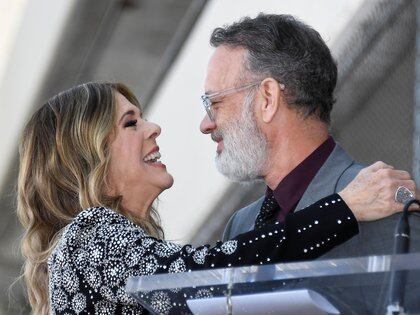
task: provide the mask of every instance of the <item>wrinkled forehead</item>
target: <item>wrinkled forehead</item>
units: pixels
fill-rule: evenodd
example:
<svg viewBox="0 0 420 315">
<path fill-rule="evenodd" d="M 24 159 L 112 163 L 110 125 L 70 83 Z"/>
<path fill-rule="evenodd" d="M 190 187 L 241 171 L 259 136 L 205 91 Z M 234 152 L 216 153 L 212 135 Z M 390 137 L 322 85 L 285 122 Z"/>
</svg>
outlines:
<svg viewBox="0 0 420 315">
<path fill-rule="evenodd" d="M 230 47 L 225 45 L 221 45 L 215 49 L 210 59 L 208 64 L 205 82 L 205 92 L 209 94 L 213 92 L 232 87 L 236 84 L 243 72 L 243 67 L 246 50 L 245 48 L 237 47 Z"/>
</svg>

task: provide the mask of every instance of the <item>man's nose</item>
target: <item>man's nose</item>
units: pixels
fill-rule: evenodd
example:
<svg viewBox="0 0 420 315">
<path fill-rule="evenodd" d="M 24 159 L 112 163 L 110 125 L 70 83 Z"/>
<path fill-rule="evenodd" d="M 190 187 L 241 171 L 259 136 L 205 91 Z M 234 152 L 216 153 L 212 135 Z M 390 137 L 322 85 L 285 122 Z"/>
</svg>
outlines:
<svg viewBox="0 0 420 315">
<path fill-rule="evenodd" d="M 204 134 L 208 134 L 212 132 L 212 131 L 216 129 L 216 123 L 209 118 L 208 114 L 206 114 L 201 122 L 200 127 L 200 131 Z"/>
</svg>

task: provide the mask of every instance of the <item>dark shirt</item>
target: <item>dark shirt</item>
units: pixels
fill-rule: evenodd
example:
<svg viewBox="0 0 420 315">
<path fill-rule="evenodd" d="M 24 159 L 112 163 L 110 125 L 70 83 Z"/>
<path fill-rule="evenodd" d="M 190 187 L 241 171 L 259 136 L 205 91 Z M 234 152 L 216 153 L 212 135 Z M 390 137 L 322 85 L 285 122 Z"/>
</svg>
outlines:
<svg viewBox="0 0 420 315">
<path fill-rule="evenodd" d="M 330 155 L 335 146 L 335 141 L 330 135 L 326 141 L 325 141 L 297 166 L 282 180 L 273 192 L 268 186 L 266 195 L 273 193 L 276 200 L 280 207 L 279 212 L 276 219 L 283 222 L 286 215 L 293 212 L 311 182 L 321 167 Z"/>
</svg>

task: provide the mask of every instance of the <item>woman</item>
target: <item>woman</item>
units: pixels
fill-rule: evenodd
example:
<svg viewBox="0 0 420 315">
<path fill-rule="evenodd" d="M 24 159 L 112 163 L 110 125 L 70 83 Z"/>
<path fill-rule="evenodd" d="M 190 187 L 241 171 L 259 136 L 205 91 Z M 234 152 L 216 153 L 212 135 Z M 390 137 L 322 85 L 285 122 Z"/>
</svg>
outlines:
<svg viewBox="0 0 420 315">
<path fill-rule="evenodd" d="M 160 127 L 143 119 L 139 104 L 135 97 L 123 84 L 87 83 L 64 92 L 52 98 L 34 114 L 24 130 L 20 146 L 20 167 L 18 183 L 18 215 L 26 231 L 21 248 L 25 257 L 25 276 L 31 305 L 36 314 L 80 314 L 142 313 L 142 307 L 124 292 L 124 286 L 129 276 L 212 268 L 314 258 L 358 233 L 357 220 L 379 219 L 403 208 L 391 201 L 397 186 L 406 186 L 414 191 L 414 184 L 407 173 L 394 170 L 380 162 L 365 170 L 343 191 L 323 199 L 311 206 L 288 217 L 284 226 L 276 222 L 261 229 L 243 234 L 234 239 L 211 248 L 207 245 L 196 248 L 188 245 L 182 247 L 162 240 L 163 234 L 153 202 L 163 190 L 171 187 L 173 179 L 159 159 L 160 155 L 156 140 L 160 133 Z M 168 302 L 161 313 L 178 312 Z M 379 183 L 388 181 L 389 189 Z"/>
</svg>

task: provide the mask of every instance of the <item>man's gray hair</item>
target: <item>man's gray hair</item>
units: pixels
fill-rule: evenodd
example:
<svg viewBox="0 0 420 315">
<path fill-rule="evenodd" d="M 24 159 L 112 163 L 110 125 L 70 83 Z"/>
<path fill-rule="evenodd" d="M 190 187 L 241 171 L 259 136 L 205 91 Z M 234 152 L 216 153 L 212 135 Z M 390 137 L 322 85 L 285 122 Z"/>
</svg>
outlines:
<svg viewBox="0 0 420 315">
<path fill-rule="evenodd" d="M 337 80 L 337 67 L 328 48 L 319 33 L 304 23 L 289 15 L 260 14 L 255 18 L 246 17 L 235 23 L 214 30 L 211 36 L 210 42 L 213 47 L 224 45 L 235 47 L 242 47 L 246 49 L 245 64 L 250 76 L 260 79 L 267 77 L 272 77 L 285 86 L 285 94 L 287 103 L 306 117 L 314 115 L 324 122 L 329 123 L 331 110 L 335 101 L 333 93 Z"/>
</svg>

